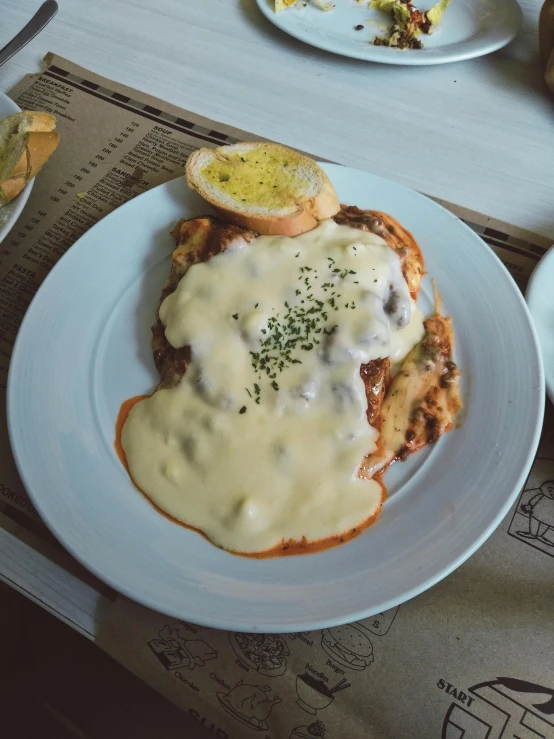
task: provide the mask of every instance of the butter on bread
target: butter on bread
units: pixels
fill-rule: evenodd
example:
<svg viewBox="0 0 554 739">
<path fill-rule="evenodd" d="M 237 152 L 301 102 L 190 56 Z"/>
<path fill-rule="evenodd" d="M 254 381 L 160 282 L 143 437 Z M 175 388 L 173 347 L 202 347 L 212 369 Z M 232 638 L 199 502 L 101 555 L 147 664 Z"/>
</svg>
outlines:
<svg viewBox="0 0 554 739">
<path fill-rule="evenodd" d="M 8 116 L 0 121 L 0 207 L 10 202 L 22 191 L 25 186 L 42 168 L 58 145 L 59 134 L 53 130 L 56 125 L 56 117 L 50 113 L 30 111 L 23 111 Z"/>
<path fill-rule="evenodd" d="M 313 229 L 319 221 L 332 217 L 339 211 L 340 205 L 335 191 L 327 176 L 314 160 L 282 145 L 262 142 L 233 144 L 212 149 L 202 148 L 193 153 L 187 161 L 186 174 L 189 186 L 194 189 L 218 211 L 227 221 L 262 234 L 294 236 Z"/>
</svg>

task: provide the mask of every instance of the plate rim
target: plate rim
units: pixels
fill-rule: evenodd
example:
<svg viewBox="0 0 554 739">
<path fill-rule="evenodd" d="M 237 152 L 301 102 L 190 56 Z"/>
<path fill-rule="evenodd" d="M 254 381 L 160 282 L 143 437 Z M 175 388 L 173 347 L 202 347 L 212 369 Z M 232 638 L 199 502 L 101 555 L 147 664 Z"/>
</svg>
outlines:
<svg viewBox="0 0 554 739">
<path fill-rule="evenodd" d="M 404 590 L 400 596 L 379 603 L 379 611 L 384 611 L 408 601 L 432 587 L 453 572 L 475 553 L 499 526 L 519 494 L 535 457 L 541 434 L 544 409 L 544 371 L 537 334 L 527 304 L 509 272 L 498 257 L 471 228 L 443 206 L 419 192 L 386 178 L 334 164 L 321 163 L 326 170 L 334 170 L 348 170 L 370 176 L 376 180 L 391 184 L 419 200 L 423 200 L 444 212 L 467 231 L 476 239 L 511 282 L 529 329 L 535 354 L 540 389 L 538 395 L 533 436 L 523 465 L 509 493 L 490 524 L 473 542 L 469 547 L 452 562 L 410 589 Z M 40 495 L 36 497 L 27 484 L 27 476 L 19 456 L 20 452 L 13 443 L 17 423 L 14 397 L 16 390 L 16 370 L 22 348 L 26 323 L 33 319 L 32 306 L 39 294 L 48 283 L 50 276 L 62 261 L 76 258 L 77 252 L 86 248 L 86 237 L 91 228 L 64 254 L 42 283 L 26 313 L 17 335 L 13 350 L 8 377 L 7 408 L 8 432 L 16 465 L 26 490 L 43 520 L 72 556 L 91 572 L 119 593 L 154 610 L 159 611 L 159 603 L 147 593 L 137 596 L 137 592 L 87 560 L 65 536 L 63 527 L 59 528 L 42 506 Z M 185 613 L 164 606 L 163 613 L 176 618 L 184 618 L 207 627 L 233 631 L 276 633 L 312 630 L 350 623 L 366 618 L 376 613 L 375 606 L 366 607 L 338 617 L 313 619 L 280 625 L 278 621 L 261 627 L 251 623 L 231 626 L 216 614 L 196 621 Z M 140 199 L 141 195 L 113 211 L 98 223 L 103 223 L 136 200 Z M 155 189 L 167 187 L 176 180 L 172 180 L 144 193 L 145 197 Z"/>
<path fill-rule="evenodd" d="M 537 283 L 544 278 L 544 274 L 549 270 L 554 273 L 554 244 L 543 255 L 534 269 L 529 279 L 525 293 L 525 297 L 537 336 L 545 380 L 546 392 L 551 402 L 554 403 L 554 367 L 551 373 L 547 372 L 544 361 L 544 354 L 540 337 L 540 332 L 537 326 L 537 319 L 534 311 L 537 303 Z"/>
<path fill-rule="evenodd" d="M 486 37 L 482 44 L 470 47 L 464 51 L 467 44 L 462 45 L 462 49 L 455 53 L 432 54 L 424 49 L 416 52 L 418 56 L 407 56 L 411 51 L 404 52 L 397 49 L 396 54 L 387 55 L 393 49 L 375 47 L 368 43 L 368 48 L 372 50 L 371 56 L 352 47 L 352 52 L 340 50 L 316 39 L 309 39 L 280 22 L 274 11 L 267 6 L 268 0 L 256 0 L 257 6 L 266 19 L 282 32 L 309 46 L 343 57 L 373 63 L 401 66 L 432 66 L 469 60 L 490 54 L 503 48 L 514 40 L 522 30 L 523 24 L 523 11 L 518 0 L 509 0 L 517 17 L 517 26 L 498 37 L 486 43 Z"/>
</svg>

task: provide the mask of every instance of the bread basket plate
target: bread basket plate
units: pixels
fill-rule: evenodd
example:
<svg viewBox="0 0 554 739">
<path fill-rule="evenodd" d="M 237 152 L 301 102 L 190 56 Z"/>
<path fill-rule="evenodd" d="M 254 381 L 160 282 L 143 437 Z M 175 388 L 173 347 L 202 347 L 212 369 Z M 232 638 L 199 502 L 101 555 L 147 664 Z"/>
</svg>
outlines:
<svg viewBox="0 0 554 739">
<path fill-rule="evenodd" d="M 0 244 L 14 226 L 28 199 L 35 180 L 31 180 L 17 197 L 11 202 L 0 208 Z M 4 94 L 0 92 L 0 120 L 11 114 L 22 111 L 17 104 Z"/>
<path fill-rule="evenodd" d="M 312 0 L 297 0 L 297 5 L 284 11 L 275 14 L 275 0 L 256 0 L 259 8 L 269 21 L 283 31 L 305 43 L 336 54 L 379 63 L 402 65 L 432 65 L 460 61 L 488 54 L 505 46 L 518 34 L 522 24 L 522 12 L 517 0 L 452 0 L 435 32 L 421 37 L 424 47 L 416 50 L 401 50 L 384 46 L 375 46 L 372 42 L 375 37 L 386 35 L 392 23 L 390 15 L 367 7 L 369 3 L 355 0 L 332 0 L 335 4 L 335 10 L 324 12 L 311 4 Z M 424 11 L 435 5 L 434 0 L 422 0 L 413 4 Z"/>
<path fill-rule="evenodd" d="M 173 241 L 168 232 L 179 218 L 196 216 L 210 209 L 180 178 L 138 196 L 96 224 L 65 254 L 37 293 L 23 321 L 12 356 L 8 386 L 8 421 L 12 446 L 22 479 L 42 518 L 67 549 L 90 570 L 120 592 L 157 611 L 203 625 L 237 631 L 284 632 L 305 631 L 354 621 L 389 609 L 427 589 L 464 562 L 492 533 L 510 508 L 525 481 L 538 444 L 544 405 L 544 380 L 536 337 L 524 299 L 504 266 L 475 233 L 445 209 L 414 191 L 365 172 L 324 164 L 342 202 L 389 212 L 414 233 L 424 252 L 427 271 L 419 300 L 424 313 L 432 310 L 432 278 L 437 281 L 456 332 L 456 359 L 463 374 L 464 410 L 460 426 L 406 462 L 394 465 L 384 477 L 390 493 L 379 521 L 351 543 L 315 554 L 260 560 L 234 556 L 159 514 L 131 483 L 114 450 L 114 429 L 121 402 L 130 397 L 151 391 L 158 381 L 150 349 L 150 330 L 160 293 L 168 274 Z"/>
</svg>

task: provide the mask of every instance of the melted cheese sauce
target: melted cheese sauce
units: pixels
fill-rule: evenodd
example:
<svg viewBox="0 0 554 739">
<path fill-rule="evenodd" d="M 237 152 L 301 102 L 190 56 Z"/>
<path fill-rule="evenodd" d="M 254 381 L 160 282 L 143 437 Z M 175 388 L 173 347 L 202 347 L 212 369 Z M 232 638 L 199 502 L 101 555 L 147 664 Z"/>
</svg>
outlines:
<svg viewBox="0 0 554 739">
<path fill-rule="evenodd" d="M 360 376 L 360 365 L 374 359 L 390 356 L 394 367 L 424 335 L 423 320 L 410 297 L 397 255 L 378 236 L 326 221 L 313 230 L 296 238 L 261 236 L 249 247 L 225 252 L 192 267 L 159 309 L 168 340 L 174 347 L 192 346 L 192 363 L 178 386 L 158 391 L 133 407 L 123 428 L 121 440 L 131 475 L 139 487 L 167 514 L 205 533 L 216 545 L 242 553 L 262 552 L 288 542 L 316 541 L 352 532 L 377 514 L 383 501 L 382 486 L 375 480 L 360 479 L 357 472 L 364 457 L 375 450 L 378 432 L 367 423 L 365 388 Z"/>
</svg>

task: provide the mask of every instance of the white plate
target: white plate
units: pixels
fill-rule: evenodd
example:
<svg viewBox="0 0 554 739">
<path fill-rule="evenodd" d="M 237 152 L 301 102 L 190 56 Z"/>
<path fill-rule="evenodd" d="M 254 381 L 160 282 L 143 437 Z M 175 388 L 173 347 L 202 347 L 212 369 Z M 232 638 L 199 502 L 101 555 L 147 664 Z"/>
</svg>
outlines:
<svg viewBox="0 0 554 739">
<path fill-rule="evenodd" d="M 32 179 L 25 187 L 21 193 L 11 202 L 0 208 L 0 243 L 15 224 L 25 205 L 29 197 L 33 184 Z M 0 120 L 13 113 L 20 112 L 21 109 L 7 96 L 0 92 Z"/>
<path fill-rule="evenodd" d="M 208 209 L 181 178 L 139 196 L 98 223 L 67 252 L 39 290 L 22 324 L 11 361 L 8 391 L 8 420 L 13 449 L 22 478 L 41 516 L 67 549 L 98 576 L 123 593 L 159 611 L 208 626 L 241 631 L 293 632 L 348 622 L 385 610 L 425 590 L 457 567 L 481 545 L 504 517 L 526 479 L 538 442 L 544 404 L 544 383 L 535 334 L 523 297 L 494 253 L 467 227 L 441 207 L 422 196 L 387 180 L 335 165 L 324 165 L 342 202 L 391 212 L 413 232 L 422 245 L 430 276 L 438 280 L 446 310 L 452 313 L 457 336 L 456 354 L 464 376 L 465 413 L 462 426 L 404 464 L 398 463 L 385 476 L 391 495 L 377 524 L 351 543 L 322 553 L 258 561 L 231 555 L 159 514 L 130 482 L 113 449 L 114 427 L 120 404 L 125 398 L 150 391 L 157 381 L 150 348 L 150 329 L 162 286 L 168 274 L 173 243 L 168 232 L 179 217 L 199 215 Z M 431 310 L 432 282 L 427 276 L 420 301 L 425 310 Z"/>
<path fill-rule="evenodd" d="M 554 404 L 554 299 L 552 290 L 554 283 L 554 248 L 551 248 L 541 259 L 534 271 L 529 281 L 526 293 L 526 298 L 536 329 L 542 353 L 546 383 L 546 389 L 550 399 Z"/>
<path fill-rule="evenodd" d="M 261 12 L 279 28 L 294 37 L 313 46 L 341 55 L 370 61 L 390 64 L 427 65 L 454 62 L 485 55 L 504 47 L 518 34 L 522 24 L 522 11 L 516 0 L 452 0 L 444 16 L 441 24 L 434 34 L 421 36 L 425 48 L 419 50 L 401 50 L 376 46 L 371 43 L 375 36 L 384 34 L 391 25 L 391 19 L 387 14 L 368 8 L 368 3 L 361 5 L 355 0 L 335 0 L 336 6 L 333 11 L 325 12 L 310 4 L 305 7 L 294 7 L 276 14 L 274 10 L 274 0 L 256 0 Z M 423 0 L 414 4 L 426 10 L 434 4 L 433 0 Z M 364 25 L 364 29 L 359 31 L 354 30 L 358 24 Z"/>
</svg>

